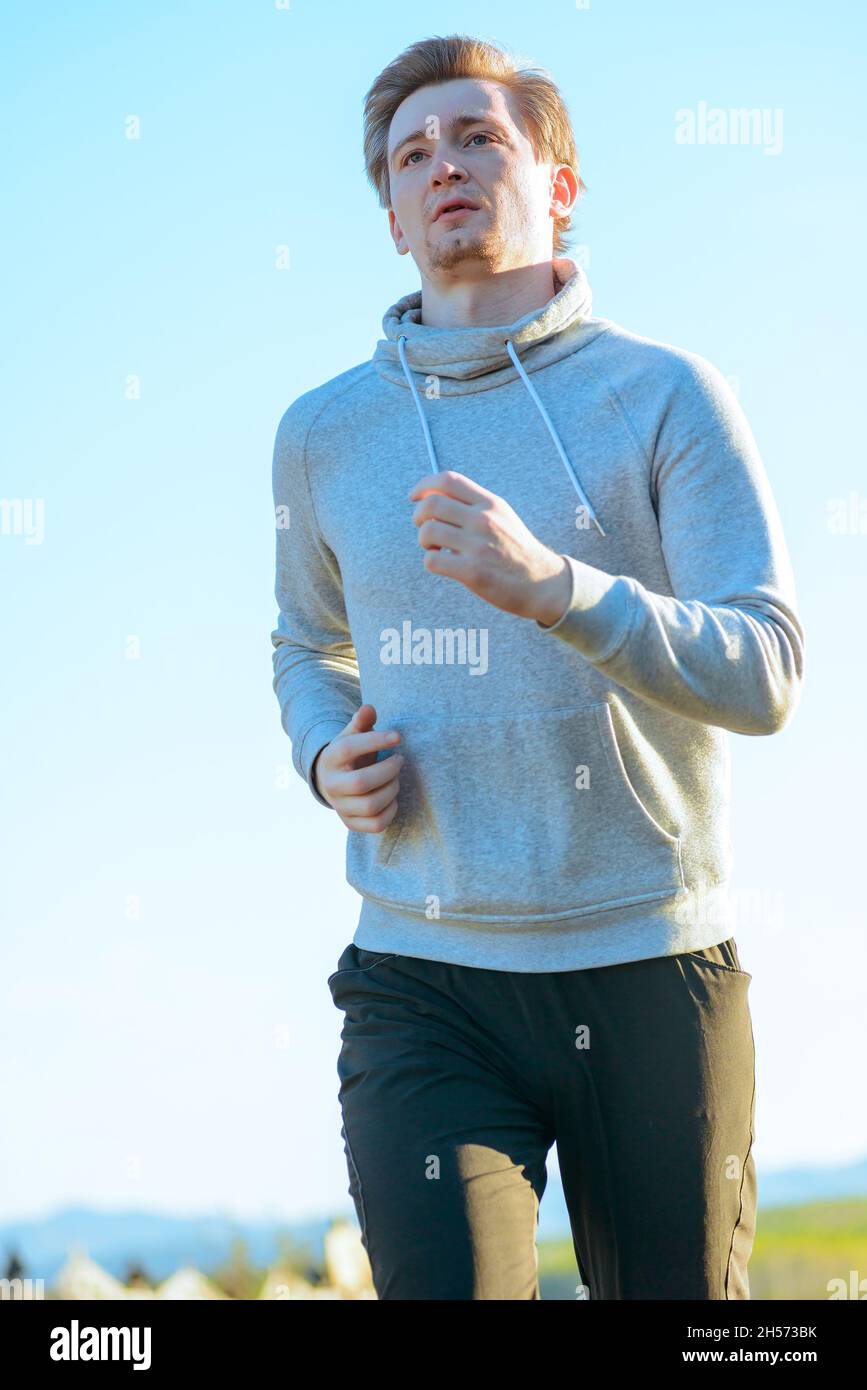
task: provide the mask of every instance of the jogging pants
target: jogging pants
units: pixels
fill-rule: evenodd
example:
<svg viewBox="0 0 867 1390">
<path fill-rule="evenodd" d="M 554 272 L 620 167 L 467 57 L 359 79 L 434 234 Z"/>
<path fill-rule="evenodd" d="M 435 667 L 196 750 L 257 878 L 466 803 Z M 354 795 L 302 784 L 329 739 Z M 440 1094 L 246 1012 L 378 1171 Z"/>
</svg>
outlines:
<svg viewBox="0 0 867 1390">
<path fill-rule="evenodd" d="M 747 1267 L 755 1233 L 756 1181 L 752 1150 L 755 1091 L 755 1053 L 747 990 L 752 976 L 740 968 L 734 939 L 696 952 L 570 972 L 524 973 L 462 966 L 346 946 L 328 982 L 334 1004 L 344 1015 L 337 1071 L 349 1184 L 379 1300 L 518 1300 L 539 1298 L 536 1237 L 539 1204 L 546 1185 L 546 1155 L 555 1143 L 581 1283 L 576 1296 L 594 1299 L 686 1300 L 749 1299 Z"/>
</svg>

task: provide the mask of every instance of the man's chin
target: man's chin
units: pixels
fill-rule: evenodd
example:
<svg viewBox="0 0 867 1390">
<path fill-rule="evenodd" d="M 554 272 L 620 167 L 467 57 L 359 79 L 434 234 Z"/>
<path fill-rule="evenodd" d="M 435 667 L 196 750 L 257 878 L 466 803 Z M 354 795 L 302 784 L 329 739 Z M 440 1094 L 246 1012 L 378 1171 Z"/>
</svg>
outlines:
<svg viewBox="0 0 867 1390">
<path fill-rule="evenodd" d="M 434 270 L 449 270 L 467 262 L 490 261 L 494 249 L 490 244 L 490 239 L 484 236 L 457 235 L 445 237 L 434 242 L 428 241 L 426 249 L 429 269 Z"/>
</svg>

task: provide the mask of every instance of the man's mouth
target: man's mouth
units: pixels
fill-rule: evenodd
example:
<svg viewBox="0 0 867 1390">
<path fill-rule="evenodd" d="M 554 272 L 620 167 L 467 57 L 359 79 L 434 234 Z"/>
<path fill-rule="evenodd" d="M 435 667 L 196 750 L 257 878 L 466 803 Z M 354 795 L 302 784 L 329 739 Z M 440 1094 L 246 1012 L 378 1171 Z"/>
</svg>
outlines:
<svg viewBox="0 0 867 1390">
<path fill-rule="evenodd" d="M 439 211 L 434 217 L 434 221 L 451 220 L 459 215 L 478 210 L 478 205 L 471 201 L 456 198 L 449 200 L 442 205 Z"/>
</svg>

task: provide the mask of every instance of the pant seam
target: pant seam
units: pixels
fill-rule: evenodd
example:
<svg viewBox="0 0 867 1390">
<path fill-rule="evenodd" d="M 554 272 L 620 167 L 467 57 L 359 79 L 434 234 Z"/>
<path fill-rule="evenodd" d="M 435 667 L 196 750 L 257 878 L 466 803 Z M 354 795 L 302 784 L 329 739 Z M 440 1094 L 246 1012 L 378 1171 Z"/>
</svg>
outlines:
<svg viewBox="0 0 867 1390">
<path fill-rule="evenodd" d="M 752 1024 L 750 1019 L 751 1036 L 753 1045 L 753 1081 L 750 1111 L 750 1137 L 746 1155 L 742 1165 L 741 1180 L 739 1190 L 739 1209 L 738 1216 L 732 1231 L 724 1285 L 726 1301 L 729 1297 L 729 1283 L 734 1240 L 743 1215 L 743 1188 L 746 1175 L 747 1164 L 749 1160 L 754 1140 L 754 1132 L 753 1119 L 756 1085 L 755 1068 L 755 1045 Z M 745 1278 L 749 1279 L 745 1268 Z"/>
<path fill-rule="evenodd" d="M 620 1262 L 619 1233 L 608 1175 L 613 1171 L 607 1134 L 595 1079 L 589 1065 L 584 1072 L 589 1081 L 595 1114 L 606 1162 L 604 1166 L 604 1184 L 606 1204 L 610 1225 L 611 1244 L 612 1286 L 619 1295 L 620 1283 Z M 593 1290 L 586 1266 L 581 1264 L 581 1256 L 575 1248 L 583 1284 L 588 1288 L 592 1299 Z M 604 1281 L 604 1275 L 599 1280 L 601 1293 L 601 1286 Z M 573 1233 L 573 1245 L 577 1246 Z"/>
<path fill-rule="evenodd" d="M 354 1173 L 357 1190 L 361 1229 L 364 1244 L 372 1270 L 373 1262 L 370 1249 L 369 1232 L 369 1225 L 360 1172 L 352 1150 L 345 1124 L 343 1125 L 343 1132 L 347 1154 Z"/>
</svg>

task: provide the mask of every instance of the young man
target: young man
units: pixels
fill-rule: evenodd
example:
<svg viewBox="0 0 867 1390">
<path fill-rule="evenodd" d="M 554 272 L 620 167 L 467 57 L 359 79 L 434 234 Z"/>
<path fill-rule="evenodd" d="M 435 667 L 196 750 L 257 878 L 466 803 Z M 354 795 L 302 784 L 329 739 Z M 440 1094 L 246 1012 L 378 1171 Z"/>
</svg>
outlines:
<svg viewBox="0 0 867 1390">
<path fill-rule="evenodd" d="M 805 644 L 780 518 L 748 423 L 718 370 L 705 360 L 592 316 L 586 275 L 561 252 L 581 183 L 569 117 L 552 78 L 468 37 L 454 36 L 415 43 L 376 78 L 365 103 L 365 157 L 399 254 L 413 256 L 422 285 L 388 310 L 373 358 L 297 398 L 278 425 L 272 474 L 278 517 L 274 684 L 297 770 L 347 827 L 347 879 L 363 895 L 359 924 L 328 983 L 345 1020 L 338 1069 L 349 1182 L 380 1299 L 536 1299 L 535 1230 L 548 1150 L 556 1143 L 584 1292 L 593 1299 L 746 1299 L 755 1218 L 754 1053 L 747 985 L 731 933 L 728 732 L 764 736 L 781 730 L 799 701 Z"/>
</svg>

